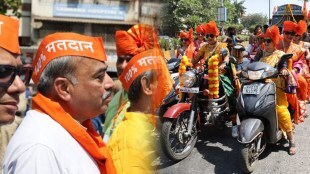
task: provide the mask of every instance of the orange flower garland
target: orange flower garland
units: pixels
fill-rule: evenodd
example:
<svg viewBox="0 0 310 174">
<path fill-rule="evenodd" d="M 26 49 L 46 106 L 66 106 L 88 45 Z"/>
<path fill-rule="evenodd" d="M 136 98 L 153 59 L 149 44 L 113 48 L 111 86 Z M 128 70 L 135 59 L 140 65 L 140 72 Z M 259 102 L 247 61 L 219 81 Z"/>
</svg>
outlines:
<svg viewBox="0 0 310 174">
<path fill-rule="evenodd" d="M 218 72 L 219 64 L 219 55 L 217 54 L 208 59 L 208 78 L 209 76 L 208 83 L 209 95 L 209 99 L 215 98 L 219 98 L 219 70 Z"/>
</svg>

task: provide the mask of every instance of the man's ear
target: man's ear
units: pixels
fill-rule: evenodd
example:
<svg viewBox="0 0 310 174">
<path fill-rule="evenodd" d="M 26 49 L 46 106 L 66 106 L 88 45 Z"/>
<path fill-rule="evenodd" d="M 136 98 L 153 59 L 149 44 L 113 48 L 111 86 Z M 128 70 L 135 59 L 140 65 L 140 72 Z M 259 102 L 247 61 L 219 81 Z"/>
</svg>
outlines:
<svg viewBox="0 0 310 174">
<path fill-rule="evenodd" d="M 66 78 L 61 77 L 57 77 L 54 82 L 54 85 L 55 93 L 57 93 L 58 97 L 65 101 L 69 101 L 71 99 L 70 88 L 71 84 L 69 80 Z"/>
<path fill-rule="evenodd" d="M 151 85 L 152 85 L 149 79 L 146 79 L 148 78 L 144 76 L 144 77 L 141 78 L 141 87 L 142 91 L 145 95 L 149 95 L 148 96 L 153 94 L 153 89 L 152 91 Z"/>
</svg>

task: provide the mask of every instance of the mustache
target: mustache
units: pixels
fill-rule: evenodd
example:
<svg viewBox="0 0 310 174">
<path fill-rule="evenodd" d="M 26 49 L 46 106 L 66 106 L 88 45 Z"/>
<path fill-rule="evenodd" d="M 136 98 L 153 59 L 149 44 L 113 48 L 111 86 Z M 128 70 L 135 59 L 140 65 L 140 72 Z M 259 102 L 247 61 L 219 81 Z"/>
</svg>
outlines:
<svg viewBox="0 0 310 174">
<path fill-rule="evenodd" d="M 107 91 L 103 94 L 102 99 L 105 100 L 112 95 L 112 90 L 108 90 L 110 91 Z"/>
</svg>

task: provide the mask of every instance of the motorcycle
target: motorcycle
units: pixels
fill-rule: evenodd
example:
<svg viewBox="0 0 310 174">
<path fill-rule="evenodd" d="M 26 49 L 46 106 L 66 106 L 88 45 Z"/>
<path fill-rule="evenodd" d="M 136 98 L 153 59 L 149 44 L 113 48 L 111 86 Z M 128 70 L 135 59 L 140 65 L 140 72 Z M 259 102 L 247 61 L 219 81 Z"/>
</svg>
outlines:
<svg viewBox="0 0 310 174">
<path fill-rule="evenodd" d="M 183 87 L 179 87 L 179 90 L 182 94 L 180 101 L 176 104 L 172 106 L 165 112 L 164 117 L 161 134 L 163 148 L 168 157 L 173 160 L 178 161 L 187 157 L 193 149 L 197 141 L 198 131 L 199 133 L 204 125 L 223 125 L 230 120 L 228 99 L 223 89 L 222 83 L 220 83 L 219 94 L 220 97 L 215 99 L 209 99 L 208 96 L 209 92 L 207 87 L 208 85 L 207 69 L 205 66 L 203 70 L 189 69 L 181 76 L 183 84 Z"/>
<path fill-rule="evenodd" d="M 170 73 L 174 83 L 173 87 L 164 99 L 158 111 L 158 115 L 161 122 L 163 121 L 163 116 L 166 111 L 173 105 L 177 103 L 179 100 L 178 94 L 176 92 L 176 87 L 178 86 L 179 82 L 179 75 L 178 70 L 180 65 L 181 59 L 175 58 L 171 58 L 171 59 L 167 61 L 167 63 L 168 69 Z"/>
<path fill-rule="evenodd" d="M 242 70 L 242 76 L 249 80 L 247 83 L 242 84 L 240 93 L 237 100 L 237 109 L 238 117 L 240 120 L 238 141 L 241 145 L 240 158 L 241 156 L 241 165 L 245 173 L 252 173 L 257 163 L 259 157 L 266 148 L 267 143 L 274 144 L 278 142 L 282 137 L 282 133 L 278 125 L 278 117 L 276 111 L 276 84 L 273 82 L 266 82 L 266 79 L 275 78 L 279 76 L 277 69 L 272 67 L 265 63 L 261 62 L 255 62 L 248 65 L 247 68 Z M 292 57 L 292 54 L 285 54 L 280 58 L 279 67 L 288 59 Z"/>
</svg>

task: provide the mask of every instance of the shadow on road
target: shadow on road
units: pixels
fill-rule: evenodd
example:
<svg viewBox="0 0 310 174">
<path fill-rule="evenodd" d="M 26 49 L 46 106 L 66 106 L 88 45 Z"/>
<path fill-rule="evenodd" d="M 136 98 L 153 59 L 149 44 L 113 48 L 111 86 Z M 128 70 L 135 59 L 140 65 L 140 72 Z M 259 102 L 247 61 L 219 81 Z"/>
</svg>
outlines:
<svg viewBox="0 0 310 174">
<path fill-rule="evenodd" d="M 231 132 L 230 127 L 225 128 L 222 130 L 220 130 L 215 127 L 207 127 L 203 134 L 201 134 L 200 139 L 196 146 L 198 152 L 202 154 L 203 158 L 215 166 L 214 171 L 215 174 L 219 174 L 242 173 L 239 167 L 238 158 L 238 144 L 237 140 L 233 139 L 231 136 Z"/>
</svg>

